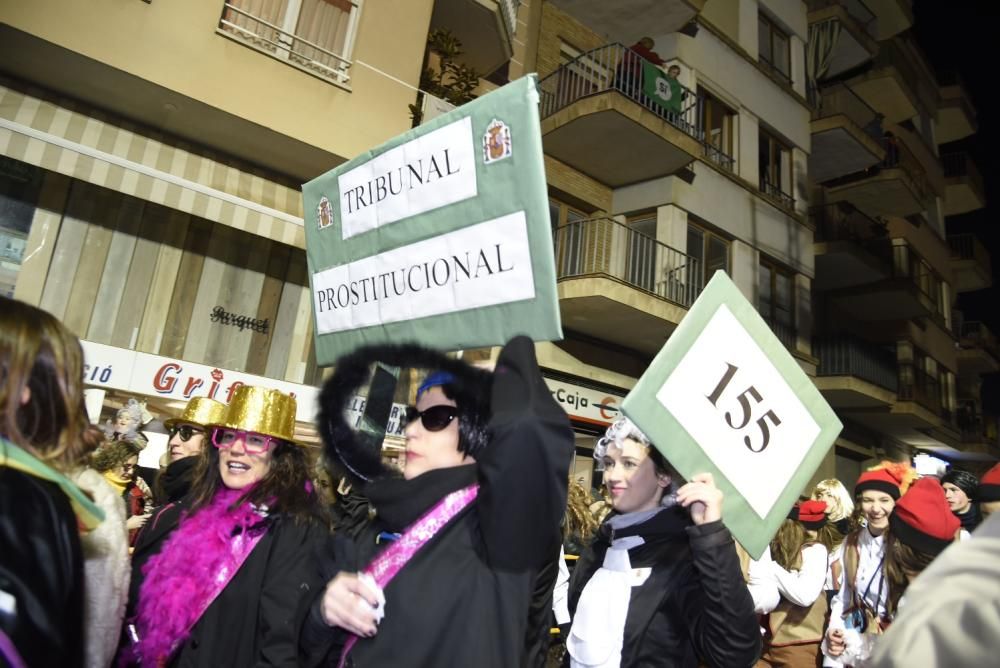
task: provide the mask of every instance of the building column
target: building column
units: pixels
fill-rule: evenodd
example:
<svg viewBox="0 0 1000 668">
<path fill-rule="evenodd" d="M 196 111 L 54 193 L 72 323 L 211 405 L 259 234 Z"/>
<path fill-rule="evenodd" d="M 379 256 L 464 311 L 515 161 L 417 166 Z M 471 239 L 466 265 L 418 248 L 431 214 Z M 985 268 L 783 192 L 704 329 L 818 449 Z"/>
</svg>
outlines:
<svg viewBox="0 0 1000 668">
<path fill-rule="evenodd" d="M 745 157 L 737 162 L 738 175 L 756 187 L 760 184 L 758 160 L 759 126 L 758 118 L 744 108 L 740 108 L 739 113 L 738 144 L 739 148 L 738 155 Z"/>
<path fill-rule="evenodd" d="M 759 258 L 757 250 L 752 246 L 740 240 L 734 240 L 731 244 L 731 259 L 732 263 L 731 274 L 732 279 L 747 299 L 756 307 L 757 303 L 757 283 Z"/>
<path fill-rule="evenodd" d="M 790 65 L 793 91 L 806 98 L 805 45 L 804 41 L 796 35 L 791 35 L 789 40 L 790 52 Z"/>
<path fill-rule="evenodd" d="M 812 303 L 811 292 L 811 278 L 802 274 L 795 274 L 794 289 L 795 311 L 796 349 L 800 352 L 811 356 L 812 352 L 811 348 L 813 325 Z"/>
</svg>

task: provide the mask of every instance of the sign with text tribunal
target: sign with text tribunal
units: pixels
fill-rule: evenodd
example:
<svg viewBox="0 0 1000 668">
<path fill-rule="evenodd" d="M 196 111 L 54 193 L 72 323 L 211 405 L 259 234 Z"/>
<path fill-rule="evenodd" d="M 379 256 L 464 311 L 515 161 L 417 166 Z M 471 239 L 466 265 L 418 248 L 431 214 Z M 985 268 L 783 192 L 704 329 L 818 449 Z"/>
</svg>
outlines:
<svg viewBox="0 0 1000 668">
<path fill-rule="evenodd" d="M 724 495 L 723 522 L 753 558 L 759 558 L 797 499 L 814 474 L 842 428 L 839 419 L 801 367 L 727 275 L 718 271 L 622 404 L 623 410 L 648 436 L 679 473 L 686 478 L 701 472 L 711 472 Z"/>
<path fill-rule="evenodd" d="M 538 111 L 536 77 L 528 76 L 481 97 L 352 160 L 303 186 L 306 244 L 315 327 L 317 363 L 332 365 L 338 356 L 366 343 L 415 341 L 434 348 L 446 350 L 501 344 L 518 333 L 540 341 L 562 339 Z"/>
</svg>

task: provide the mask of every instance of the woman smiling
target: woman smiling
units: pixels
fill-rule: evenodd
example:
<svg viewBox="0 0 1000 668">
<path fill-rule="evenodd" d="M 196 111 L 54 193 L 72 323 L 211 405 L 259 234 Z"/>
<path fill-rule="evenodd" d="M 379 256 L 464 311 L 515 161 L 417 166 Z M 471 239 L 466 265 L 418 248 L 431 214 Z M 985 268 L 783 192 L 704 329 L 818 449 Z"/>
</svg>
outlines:
<svg viewBox="0 0 1000 668">
<path fill-rule="evenodd" d="M 753 665 L 760 653 L 760 635 L 752 599 L 744 583 L 733 539 L 721 521 L 722 495 L 710 473 L 696 475 L 686 485 L 646 436 L 626 417 L 611 426 L 595 448 L 595 457 L 603 461 L 605 484 L 610 494 L 614 511 L 598 531 L 598 537 L 577 563 L 570 584 L 569 607 L 574 620 L 567 640 L 568 662 L 571 667 L 652 666 L 696 666 L 700 663 L 719 668 Z"/>
<path fill-rule="evenodd" d="M 308 480 L 308 462 L 303 447 L 294 441 L 295 399 L 275 390 L 246 386 L 238 389 L 219 423 L 209 425 L 212 444 L 195 479 L 191 494 L 182 501 L 165 506 L 151 519 L 140 536 L 133 560 L 133 574 L 127 631 L 132 644 L 126 658 L 142 665 L 218 666 L 223 665 L 287 665 L 295 663 L 296 650 L 293 617 L 299 598 L 320 583 L 313 578 L 313 546 L 325 533 L 319 525 L 319 506 Z"/>
</svg>

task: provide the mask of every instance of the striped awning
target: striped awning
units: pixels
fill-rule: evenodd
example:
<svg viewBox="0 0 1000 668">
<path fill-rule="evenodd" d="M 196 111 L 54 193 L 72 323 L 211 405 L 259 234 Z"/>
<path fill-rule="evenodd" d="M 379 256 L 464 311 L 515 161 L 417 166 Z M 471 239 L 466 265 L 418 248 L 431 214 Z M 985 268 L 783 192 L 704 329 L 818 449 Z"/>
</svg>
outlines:
<svg viewBox="0 0 1000 668">
<path fill-rule="evenodd" d="M 243 169 L 221 156 L 212 156 L 209 150 L 194 152 L 175 143 L 169 143 L 155 133 L 67 100 L 51 101 L 38 93 L 21 91 L 0 79 L 0 154 L 39 167 L 299 248 L 304 248 L 301 192 Z"/>
</svg>

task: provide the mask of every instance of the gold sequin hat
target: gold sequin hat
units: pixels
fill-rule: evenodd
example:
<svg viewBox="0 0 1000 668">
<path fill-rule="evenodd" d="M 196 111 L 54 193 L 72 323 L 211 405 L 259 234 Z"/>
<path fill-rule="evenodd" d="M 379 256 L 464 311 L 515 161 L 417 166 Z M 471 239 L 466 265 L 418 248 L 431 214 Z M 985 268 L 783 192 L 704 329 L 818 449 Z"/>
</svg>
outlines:
<svg viewBox="0 0 1000 668">
<path fill-rule="evenodd" d="M 227 408 L 225 404 L 216 400 L 206 397 L 195 397 L 189 401 L 180 415 L 162 421 L 167 430 L 178 424 L 191 424 L 202 427 L 220 422 L 224 418 Z"/>
<path fill-rule="evenodd" d="M 300 445 L 303 445 L 294 439 L 294 435 L 297 404 L 295 398 L 277 390 L 260 387 L 244 385 L 236 389 L 226 411 L 220 419 L 207 425 L 213 427 L 220 427 L 262 434 Z"/>
</svg>

